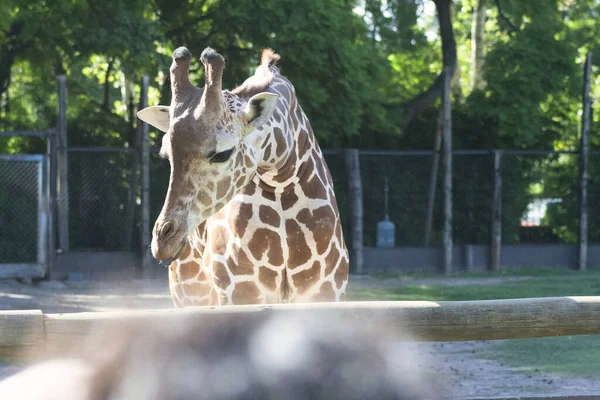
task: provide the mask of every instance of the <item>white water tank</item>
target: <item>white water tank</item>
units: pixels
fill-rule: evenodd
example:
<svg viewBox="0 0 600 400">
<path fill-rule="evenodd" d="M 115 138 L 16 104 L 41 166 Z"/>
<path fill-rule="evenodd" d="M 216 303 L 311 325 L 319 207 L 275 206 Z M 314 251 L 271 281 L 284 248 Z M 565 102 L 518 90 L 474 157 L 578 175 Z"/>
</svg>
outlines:
<svg viewBox="0 0 600 400">
<path fill-rule="evenodd" d="M 383 221 L 378 222 L 377 227 L 377 247 L 386 248 L 395 246 L 395 224 L 390 221 L 388 216 L 386 215 Z"/>
<path fill-rule="evenodd" d="M 385 178 L 384 197 L 384 220 L 377 223 L 377 247 L 384 248 L 389 248 L 395 246 L 395 224 L 389 220 L 388 209 L 388 194 L 389 190 L 387 177 Z"/>
</svg>

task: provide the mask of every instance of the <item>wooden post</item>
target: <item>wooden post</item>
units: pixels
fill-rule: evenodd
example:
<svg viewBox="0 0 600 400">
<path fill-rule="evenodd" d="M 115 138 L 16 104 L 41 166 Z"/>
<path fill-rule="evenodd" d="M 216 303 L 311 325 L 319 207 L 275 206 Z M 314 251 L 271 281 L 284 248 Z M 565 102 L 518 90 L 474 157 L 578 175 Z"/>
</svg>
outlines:
<svg viewBox="0 0 600 400">
<path fill-rule="evenodd" d="M 348 182 L 351 223 L 351 256 L 350 263 L 353 271 L 357 274 L 363 274 L 363 211 L 362 188 L 360 172 L 359 151 L 356 149 L 347 149 L 345 152 L 345 160 Z"/>
<path fill-rule="evenodd" d="M 58 112 L 57 129 L 56 133 L 57 141 L 58 163 L 57 161 L 58 175 L 57 200 L 58 233 L 59 249 L 63 252 L 69 252 L 69 202 L 68 179 L 68 167 L 67 124 L 67 120 L 66 116 L 67 108 L 67 84 L 65 75 L 60 75 L 57 77 L 59 94 L 58 101 Z"/>
<path fill-rule="evenodd" d="M 47 241 L 47 267 L 46 278 L 53 279 L 53 268 L 56 255 L 56 237 L 55 233 L 57 186 L 57 164 L 58 156 L 55 132 L 49 132 L 47 139 L 47 147 L 48 167 L 47 171 L 48 193 L 48 222 L 47 232 L 48 236 Z"/>
<path fill-rule="evenodd" d="M 148 124 L 138 119 L 138 123 L 141 124 L 141 225 L 141 233 L 140 241 L 141 247 L 142 269 L 144 278 L 152 278 L 154 272 L 151 268 L 149 247 L 150 245 L 150 202 L 149 196 L 150 184 L 150 158 L 149 129 Z M 148 98 L 149 76 L 143 76 L 140 95 L 140 109 L 148 107 Z"/>
<path fill-rule="evenodd" d="M 125 213 L 126 222 L 124 231 L 123 246 L 125 250 L 129 251 L 133 249 L 133 244 L 132 246 L 134 226 L 136 225 L 135 217 L 136 205 L 136 201 L 138 194 L 139 182 L 139 169 L 141 153 L 141 144 L 142 124 L 138 122 L 135 129 L 131 145 L 133 152 L 131 152 L 131 171 L 128 198 L 126 215 Z M 133 114 L 134 104 L 132 94 L 130 97 L 130 103 L 129 107 L 131 116 Z M 138 105 L 141 106 L 141 99 Z M 131 125 L 135 124 L 132 120 Z"/>
<path fill-rule="evenodd" d="M 492 208 L 491 234 L 490 257 L 490 269 L 493 271 L 499 271 L 501 264 L 502 232 L 502 185 L 501 166 L 502 152 L 499 150 L 494 150 L 494 188 L 491 208 Z"/>
<path fill-rule="evenodd" d="M 588 174 L 589 144 L 589 136 L 591 109 L 590 86 L 592 52 L 588 52 L 584 68 L 583 100 L 583 108 L 581 134 L 579 167 L 580 189 L 580 206 L 579 241 L 579 249 L 578 266 L 579 270 L 586 270 L 587 266 L 588 228 L 588 192 L 587 188 Z"/>
<path fill-rule="evenodd" d="M 465 262 L 465 272 L 473 272 L 474 268 L 474 262 L 473 245 L 467 243 L 464 247 L 465 256 L 464 254 Z"/>
<path fill-rule="evenodd" d="M 450 92 L 451 78 L 451 68 L 445 66 L 444 71 L 443 106 L 443 131 L 444 153 L 444 244 L 444 272 L 449 275 L 452 271 L 453 236 L 452 229 L 452 124 Z"/>
<path fill-rule="evenodd" d="M 425 246 L 429 245 L 433 221 L 433 214 L 435 202 L 437 182 L 437 179 L 439 171 L 439 166 L 440 152 L 442 140 L 443 120 L 443 115 L 444 111 L 442 106 L 439 113 L 435 137 L 434 149 L 430 179 L 430 184 L 428 194 L 428 201 L 426 221 L 424 244 Z"/>
</svg>

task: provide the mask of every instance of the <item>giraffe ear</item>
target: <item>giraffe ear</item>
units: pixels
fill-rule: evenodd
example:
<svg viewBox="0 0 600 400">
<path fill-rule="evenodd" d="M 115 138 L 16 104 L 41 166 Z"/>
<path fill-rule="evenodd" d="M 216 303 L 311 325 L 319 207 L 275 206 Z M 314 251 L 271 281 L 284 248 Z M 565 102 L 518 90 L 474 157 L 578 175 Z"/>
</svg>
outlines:
<svg viewBox="0 0 600 400">
<path fill-rule="evenodd" d="M 264 92 L 255 95 L 250 98 L 243 112 L 246 120 L 249 125 L 256 127 L 260 126 L 268 121 L 271 117 L 275 108 L 278 98 L 277 94 Z"/>
<path fill-rule="evenodd" d="M 155 127 L 163 132 L 167 132 L 169 127 L 170 122 L 169 111 L 169 107 L 165 106 L 152 106 L 144 109 L 138 112 L 137 115 L 141 120 Z"/>
</svg>

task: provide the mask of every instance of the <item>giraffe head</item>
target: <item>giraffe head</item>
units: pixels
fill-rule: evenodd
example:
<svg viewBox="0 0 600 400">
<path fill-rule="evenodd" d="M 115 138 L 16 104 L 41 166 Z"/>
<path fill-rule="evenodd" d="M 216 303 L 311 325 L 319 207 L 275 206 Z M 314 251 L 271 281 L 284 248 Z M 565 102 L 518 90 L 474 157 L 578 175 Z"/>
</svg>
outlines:
<svg viewBox="0 0 600 400">
<path fill-rule="evenodd" d="M 192 54 L 186 47 L 180 47 L 174 51 L 170 71 L 172 98 L 170 106 L 155 106 L 146 108 L 138 113 L 139 118 L 164 132 L 160 154 L 169 160 L 171 169 L 168 191 L 160 214 L 154 226 L 151 249 L 154 257 L 160 260 L 177 258 L 188 235 L 204 221 L 217 212 L 235 196 L 255 175 L 261 151 L 261 144 L 268 130 L 258 128 L 269 120 L 277 103 L 277 95 L 265 92 L 259 93 L 246 100 L 239 97 L 228 91 L 222 91 L 222 75 L 225 64 L 223 57 L 210 48 L 205 49 L 200 58 L 205 70 L 205 84 L 203 88 L 196 87 L 190 82 L 189 71 Z"/>
</svg>

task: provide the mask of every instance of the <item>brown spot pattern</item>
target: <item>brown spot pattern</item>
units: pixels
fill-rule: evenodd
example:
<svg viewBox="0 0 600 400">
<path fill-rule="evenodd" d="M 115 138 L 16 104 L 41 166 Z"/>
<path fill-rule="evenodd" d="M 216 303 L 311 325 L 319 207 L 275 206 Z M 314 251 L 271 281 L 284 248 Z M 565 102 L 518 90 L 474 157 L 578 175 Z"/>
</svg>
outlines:
<svg viewBox="0 0 600 400">
<path fill-rule="evenodd" d="M 253 182 L 249 182 L 249 184 L 245 186 L 244 191 L 243 189 L 243 194 L 250 196 L 254 195 L 254 194 L 256 190 L 256 184 Z"/>
<path fill-rule="evenodd" d="M 277 288 L 276 280 L 278 275 L 277 271 L 275 271 L 266 267 L 260 267 L 258 275 L 259 280 L 268 290 L 273 291 Z"/>
<path fill-rule="evenodd" d="M 283 264 L 283 252 L 279 235 L 275 232 L 265 228 L 258 228 L 247 245 L 255 259 L 260 260 L 265 252 L 267 255 L 269 264 L 276 266 L 279 266 Z"/>
<path fill-rule="evenodd" d="M 325 282 L 321 285 L 320 290 L 317 294 L 313 296 L 313 301 L 324 301 L 322 302 L 331 301 L 335 301 L 335 292 L 333 286 L 331 282 L 327 281 L 328 282 Z"/>
<path fill-rule="evenodd" d="M 281 220 L 279 214 L 272 208 L 268 206 L 261 205 L 259 209 L 259 216 L 261 221 L 266 224 L 276 227 L 280 227 Z"/>
<path fill-rule="evenodd" d="M 301 181 L 300 185 L 304 194 L 311 199 L 318 199 L 327 200 L 327 189 L 323 185 L 319 179 L 316 174 L 308 181 Z"/>
<path fill-rule="evenodd" d="M 268 190 L 263 189 L 262 192 L 262 196 L 266 199 L 274 202 L 276 199 L 276 197 L 274 193 Z"/>
<path fill-rule="evenodd" d="M 289 159 L 285 161 L 285 165 L 281 167 L 278 171 L 277 175 L 273 179 L 277 182 L 284 182 L 288 180 L 295 174 L 296 170 L 297 158 L 295 153 L 291 153 Z"/>
<path fill-rule="evenodd" d="M 227 261 L 228 267 L 230 271 L 233 275 L 254 275 L 254 265 L 247 255 L 244 250 L 240 249 L 237 255 L 237 262 L 235 262 L 234 258 L 230 257 Z"/>
<path fill-rule="evenodd" d="M 224 265 L 220 262 L 213 262 L 213 271 L 215 278 L 215 284 L 223 289 L 227 288 L 231 282 L 230 278 Z"/>
<path fill-rule="evenodd" d="M 205 191 L 201 190 L 199 194 L 199 199 L 201 203 L 205 206 L 209 206 L 210 205 L 212 201 L 211 198 Z"/>
<path fill-rule="evenodd" d="M 298 221 L 306 226 L 312 233 L 317 246 L 318 254 L 323 254 L 328 248 L 335 229 L 335 215 L 330 206 L 324 206 L 314 210 L 312 214 L 308 209 L 304 209 L 299 212 L 297 216 Z"/>
<path fill-rule="evenodd" d="M 184 260 L 188 258 L 190 256 L 191 252 L 191 247 L 189 243 L 190 242 L 187 242 L 184 247 L 179 257 L 177 258 L 180 260 Z"/>
<path fill-rule="evenodd" d="M 220 199 L 224 197 L 227 193 L 230 188 L 231 183 L 231 179 L 230 177 L 226 177 L 220 181 L 217 185 L 217 198 Z"/>
<path fill-rule="evenodd" d="M 264 152 L 264 154 L 263 159 L 268 160 L 270 158 L 271 154 L 271 144 L 269 144 L 266 148 Z"/>
<path fill-rule="evenodd" d="M 215 226 L 211 231 L 211 239 L 212 253 L 221 255 L 225 254 L 227 242 L 228 242 L 228 234 L 225 228 L 221 226 Z"/>
<path fill-rule="evenodd" d="M 192 261 L 188 262 L 186 262 L 180 265 L 179 266 L 179 273 L 181 280 L 187 280 L 193 278 L 198 274 L 200 270 L 199 266 L 196 262 Z"/>
<path fill-rule="evenodd" d="M 326 267 L 324 275 L 327 276 L 332 273 L 334 268 L 336 265 L 337 261 L 340 256 L 340 252 L 339 251 L 335 245 L 332 245 L 330 250 L 328 254 L 326 255 L 325 260 Z"/>
<path fill-rule="evenodd" d="M 204 282 L 194 282 L 196 283 L 184 284 L 183 286 L 186 296 L 195 297 L 203 297 L 209 295 L 212 289 L 211 289 L 210 285 Z"/>
<path fill-rule="evenodd" d="M 292 276 L 292 279 L 294 284 L 298 290 L 298 293 L 303 294 L 317 282 L 320 278 L 320 272 L 321 266 L 319 261 L 315 261 L 312 266 L 308 269 L 297 273 Z"/>
<path fill-rule="evenodd" d="M 232 300 L 234 304 L 250 304 L 258 302 L 260 295 L 260 291 L 254 283 L 250 282 L 243 282 L 237 283 L 232 295 Z"/>
<path fill-rule="evenodd" d="M 235 214 L 233 225 L 235 235 L 239 237 L 243 237 L 244 235 L 250 219 L 251 219 L 253 213 L 251 204 L 245 203 L 241 204 L 237 213 L 233 213 Z"/>
<path fill-rule="evenodd" d="M 306 152 L 310 150 L 310 144 L 307 137 L 307 133 L 303 131 L 299 134 L 297 146 L 298 150 L 298 159 L 302 159 L 306 153 Z"/>
<path fill-rule="evenodd" d="M 344 259 L 340 261 L 340 264 L 334 275 L 334 280 L 338 289 L 339 290 L 342 286 L 344 281 L 348 279 L 349 270 L 349 266 L 348 262 Z"/>
<path fill-rule="evenodd" d="M 294 190 L 290 190 L 282 193 L 280 198 L 283 210 L 287 210 L 294 206 L 297 202 L 299 198 L 298 197 L 295 193 Z"/>
<path fill-rule="evenodd" d="M 276 156 L 279 157 L 281 156 L 287 147 L 286 145 L 285 138 L 281 129 L 277 127 L 276 126 L 273 130 L 273 134 L 275 139 L 276 145 Z"/>
<path fill-rule="evenodd" d="M 286 224 L 287 242 L 289 250 L 288 259 L 288 265 L 291 270 L 307 262 L 311 257 L 311 252 L 306 242 L 306 240 L 299 224 L 294 220 L 286 220 Z"/>
</svg>

